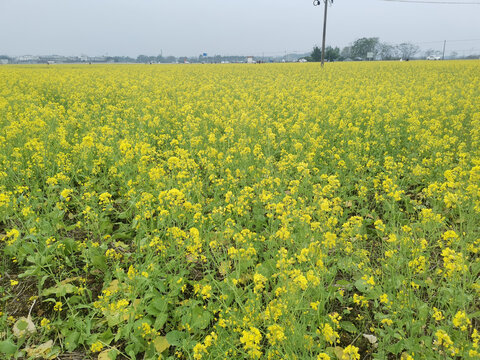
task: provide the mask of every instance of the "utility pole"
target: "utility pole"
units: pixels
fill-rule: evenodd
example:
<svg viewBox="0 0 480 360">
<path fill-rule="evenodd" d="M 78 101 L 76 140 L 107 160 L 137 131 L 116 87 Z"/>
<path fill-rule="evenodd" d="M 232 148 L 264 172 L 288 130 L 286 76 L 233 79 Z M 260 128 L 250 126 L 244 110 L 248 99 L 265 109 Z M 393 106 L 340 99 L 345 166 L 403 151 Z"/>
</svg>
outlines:
<svg viewBox="0 0 480 360">
<path fill-rule="evenodd" d="M 324 64 L 325 56 L 326 34 L 327 14 L 328 6 L 330 1 L 333 5 L 333 0 L 324 0 L 325 5 L 324 12 L 323 34 L 322 44 L 322 48 L 321 65 L 323 69 Z M 318 6 L 321 4 L 321 0 L 314 0 L 313 2 L 314 6 Z"/>
<path fill-rule="evenodd" d="M 443 60 L 445 60 L 445 52 L 446 44 L 446 40 L 444 40 L 443 52 L 442 59 Z"/>
<path fill-rule="evenodd" d="M 324 64 L 325 54 L 326 32 L 327 14 L 328 4 L 329 0 L 325 0 L 324 19 L 322 46 L 322 50 L 321 65 L 323 68 Z"/>
</svg>

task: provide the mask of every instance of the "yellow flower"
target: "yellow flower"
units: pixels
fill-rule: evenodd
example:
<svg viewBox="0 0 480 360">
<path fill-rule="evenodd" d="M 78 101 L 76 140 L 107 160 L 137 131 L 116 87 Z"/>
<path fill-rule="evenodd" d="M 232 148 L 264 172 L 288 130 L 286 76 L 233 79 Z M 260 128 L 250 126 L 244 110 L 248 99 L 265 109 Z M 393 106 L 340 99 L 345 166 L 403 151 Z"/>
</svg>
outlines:
<svg viewBox="0 0 480 360">
<path fill-rule="evenodd" d="M 360 360 L 360 358 L 359 349 L 356 347 L 352 345 L 348 345 L 343 351 L 342 360 Z"/>
<path fill-rule="evenodd" d="M 443 330 L 439 330 L 435 332 L 436 341 L 435 339 L 434 344 L 434 345 L 442 347 L 442 346 L 446 348 L 447 349 L 453 345 L 453 342 L 447 333 Z"/>
<path fill-rule="evenodd" d="M 268 329 L 267 338 L 272 345 L 274 345 L 278 342 L 283 342 L 286 338 L 286 337 L 284 333 L 284 328 L 276 324 L 270 326 L 268 326 L 267 331 Z"/>
<path fill-rule="evenodd" d="M 193 351 L 194 352 L 193 356 L 195 360 L 199 360 L 202 359 L 203 355 L 208 353 L 207 348 L 206 346 L 200 343 L 198 343 L 194 346 Z"/>
<path fill-rule="evenodd" d="M 66 201 L 70 201 L 71 197 L 70 195 L 74 192 L 73 191 L 72 189 L 63 189 L 60 194 L 61 198 Z"/>
<path fill-rule="evenodd" d="M 262 336 L 259 330 L 254 327 L 250 327 L 249 331 L 244 330 L 240 339 L 240 343 L 244 344 L 244 349 L 247 351 L 251 358 L 256 359 L 261 357 L 262 353 L 260 350 L 260 341 L 262 340 Z"/>
<path fill-rule="evenodd" d="M 319 355 L 318 353 L 317 360 L 329 360 L 331 359 L 329 355 L 325 353 L 320 353 Z"/>
<path fill-rule="evenodd" d="M 393 323 L 394 322 L 390 319 L 386 318 L 387 319 L 383 319 L 382 318 L 381 323 L 386 325 L 388 326 L 391 326 Z"/>
<path fill-rule="evenodd" d="M 462 331 L 466 331 L 470 326 L 471 325 L 471 321 L 468 317 L 465 311 L 458 311 L 454 317 L 452 322 L 454 326 L 458 328 Z"/>
<path fill-rule="evenodd" d="M 62 310 L 63 303 L 61 302 L 56 302 L 54 306 L 54 311 L 61 312 L 59 311 L 63 311 Z"/>
<path fill-rule="evenodd" d="M 324 246 L 328 249 L 331 249 L 335 247 L 336 246 L 336 242 L 337 236 L 336 234 L 330 232 L 326 232 L 324 235 L 324 241 L 322 242 Z"/>
<path fill-rule="evenodd" d="M 94 352 L 100 352 L 103 348 L 103 344 L 99 341 L 96 342 L 91 345 L 91 351 Z"/>
<path fill-rule="evenodd" d="M 442 313 L 441 310 L 440 310 L 435 307 L 433 307 L 434 314 L 433 315 L 433 316 L 436 321 L 440 321 L 444 319 L 445 318 Z"/>
<path fill-rule="evenodd" d="M 339 341 L 339 336 L 338 332 L 334 331 L 334 329 L 328 324 L 324 324 L 321 332 L 322 332 L 323 335 L 325 340 L 331 345 Z"/>
<path fill-rule="evenodd" d="M 383 293 L 380 297 L 380 303 L 388 304 L 389 302 L 388 295 L 384 293 L 384 295 Z"/>
<path fill-rule="evenodd" d="M 50 330 L 50 320 L 46 319 L 48 318 L 43 318 L 40 323 L 40 325 L 46 329 L 47 331 Z"/>
</svg>

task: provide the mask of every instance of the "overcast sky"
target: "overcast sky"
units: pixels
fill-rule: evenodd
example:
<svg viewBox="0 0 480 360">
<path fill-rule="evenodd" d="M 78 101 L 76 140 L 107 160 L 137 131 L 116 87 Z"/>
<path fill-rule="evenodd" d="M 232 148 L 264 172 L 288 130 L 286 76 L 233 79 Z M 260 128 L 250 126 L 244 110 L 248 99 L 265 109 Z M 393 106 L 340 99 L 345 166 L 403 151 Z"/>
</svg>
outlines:
<svg viewBox="0 0 480 360">
<path fill-rule="evenodd" d="M 44 55 L 48 54 L 69 55 L 151 55 L 197 56 L 202 53 L 233 55 L 281 55 L 285 52 L 309 51 L 314 44 L 320 44 L 323 19 L 323 7 L 314 7 L 311 0 L 90 0 L 0 0 L 0 54 L 15 55 Z M 343 47 L 360 37 L 378 36 L 383 42 L 398 43 L 406 41 L 418 43 L 424 48 L 442 49 L 443 40 L 479 39 L 467 42 L 459 41 L 447 43 L 447 53 L 452 50 L 480 49 L 480 6 L 473 5 L 414 4 L 377 0 L 335 0 L 329 11 L 327 34 L 327 44 Z"/>
</svg>

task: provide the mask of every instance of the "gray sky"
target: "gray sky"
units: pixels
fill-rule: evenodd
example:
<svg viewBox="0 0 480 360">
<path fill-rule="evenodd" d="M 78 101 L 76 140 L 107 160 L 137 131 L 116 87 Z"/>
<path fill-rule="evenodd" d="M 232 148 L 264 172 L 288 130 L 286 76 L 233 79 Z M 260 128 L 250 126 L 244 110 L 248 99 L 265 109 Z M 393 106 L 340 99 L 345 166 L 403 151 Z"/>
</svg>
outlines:
<svg viewBox="0 0 480 360">
<path fill-rule="evenodd" d="M 320 44 L 323 16 L 323 7 L 314 7 L 311 0 L 69 0 L 0 0 L 0 54 L 15 55 L 44 55 L 48 54 L 69 55 L 158 55 L 163 50 L 163 55 L 196 56 L 202 53 L 234 55 L 281 55 L 285 52 L 309 51 L 314 44 Z M 383 41 L 393 43 L 407 41 L 419 43 L 422 48 L 442 49 L 444 39 L 449 40 L 479 39 L 473 42 L 447 42 L 447 53 L 452 50 L 480 49 L 480 11 L 480 5 L 440 5 L 385 2 L 380 0 L 335 0 L 329 11 L 327 35 L 327 44 L 343 47 L 360 37 L 378 36 Z"/>
</svg>

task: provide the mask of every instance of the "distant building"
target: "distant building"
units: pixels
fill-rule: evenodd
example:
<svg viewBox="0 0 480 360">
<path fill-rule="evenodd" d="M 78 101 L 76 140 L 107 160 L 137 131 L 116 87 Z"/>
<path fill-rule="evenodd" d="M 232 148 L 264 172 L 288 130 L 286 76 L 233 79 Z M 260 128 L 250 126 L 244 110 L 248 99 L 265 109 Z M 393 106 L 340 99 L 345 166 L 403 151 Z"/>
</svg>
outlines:
<svg viewBox="0 0 480 360">
<path fill-rule="evenodd" d="M 108 59 L 104 56 L 98 56 L 94 57 L 90 57 L 89 60 L 91 62 L 106 62 L 107 60 Z"/>
<path fill-rule="evenodd" d="M 253 56 L 247 56 L 247 63 L 251 64 L 255 63 Z"/>
<path fill-rule="evenodd" d="M 8 64 L 9 60 L 7 59 L 0 59 L 0 65 L 4 65 Z"/>
<path fill-rule="evenodd" d="M 39 59 L 39 61 L 43 63 L 52 64 L 59 63 L 68 62 L 68 60 L 66 57 L 58 55 L 48 55 L 46 56 L 41 56 Z"/>
<path fill-rule="evenodd" d="M 39 58 L 38 56 L 26 55 L 22 55 L 24 56 L 19 56 L 17 59 L 18 62 L 36 62 L 40 59 Z"/>
</svg>

